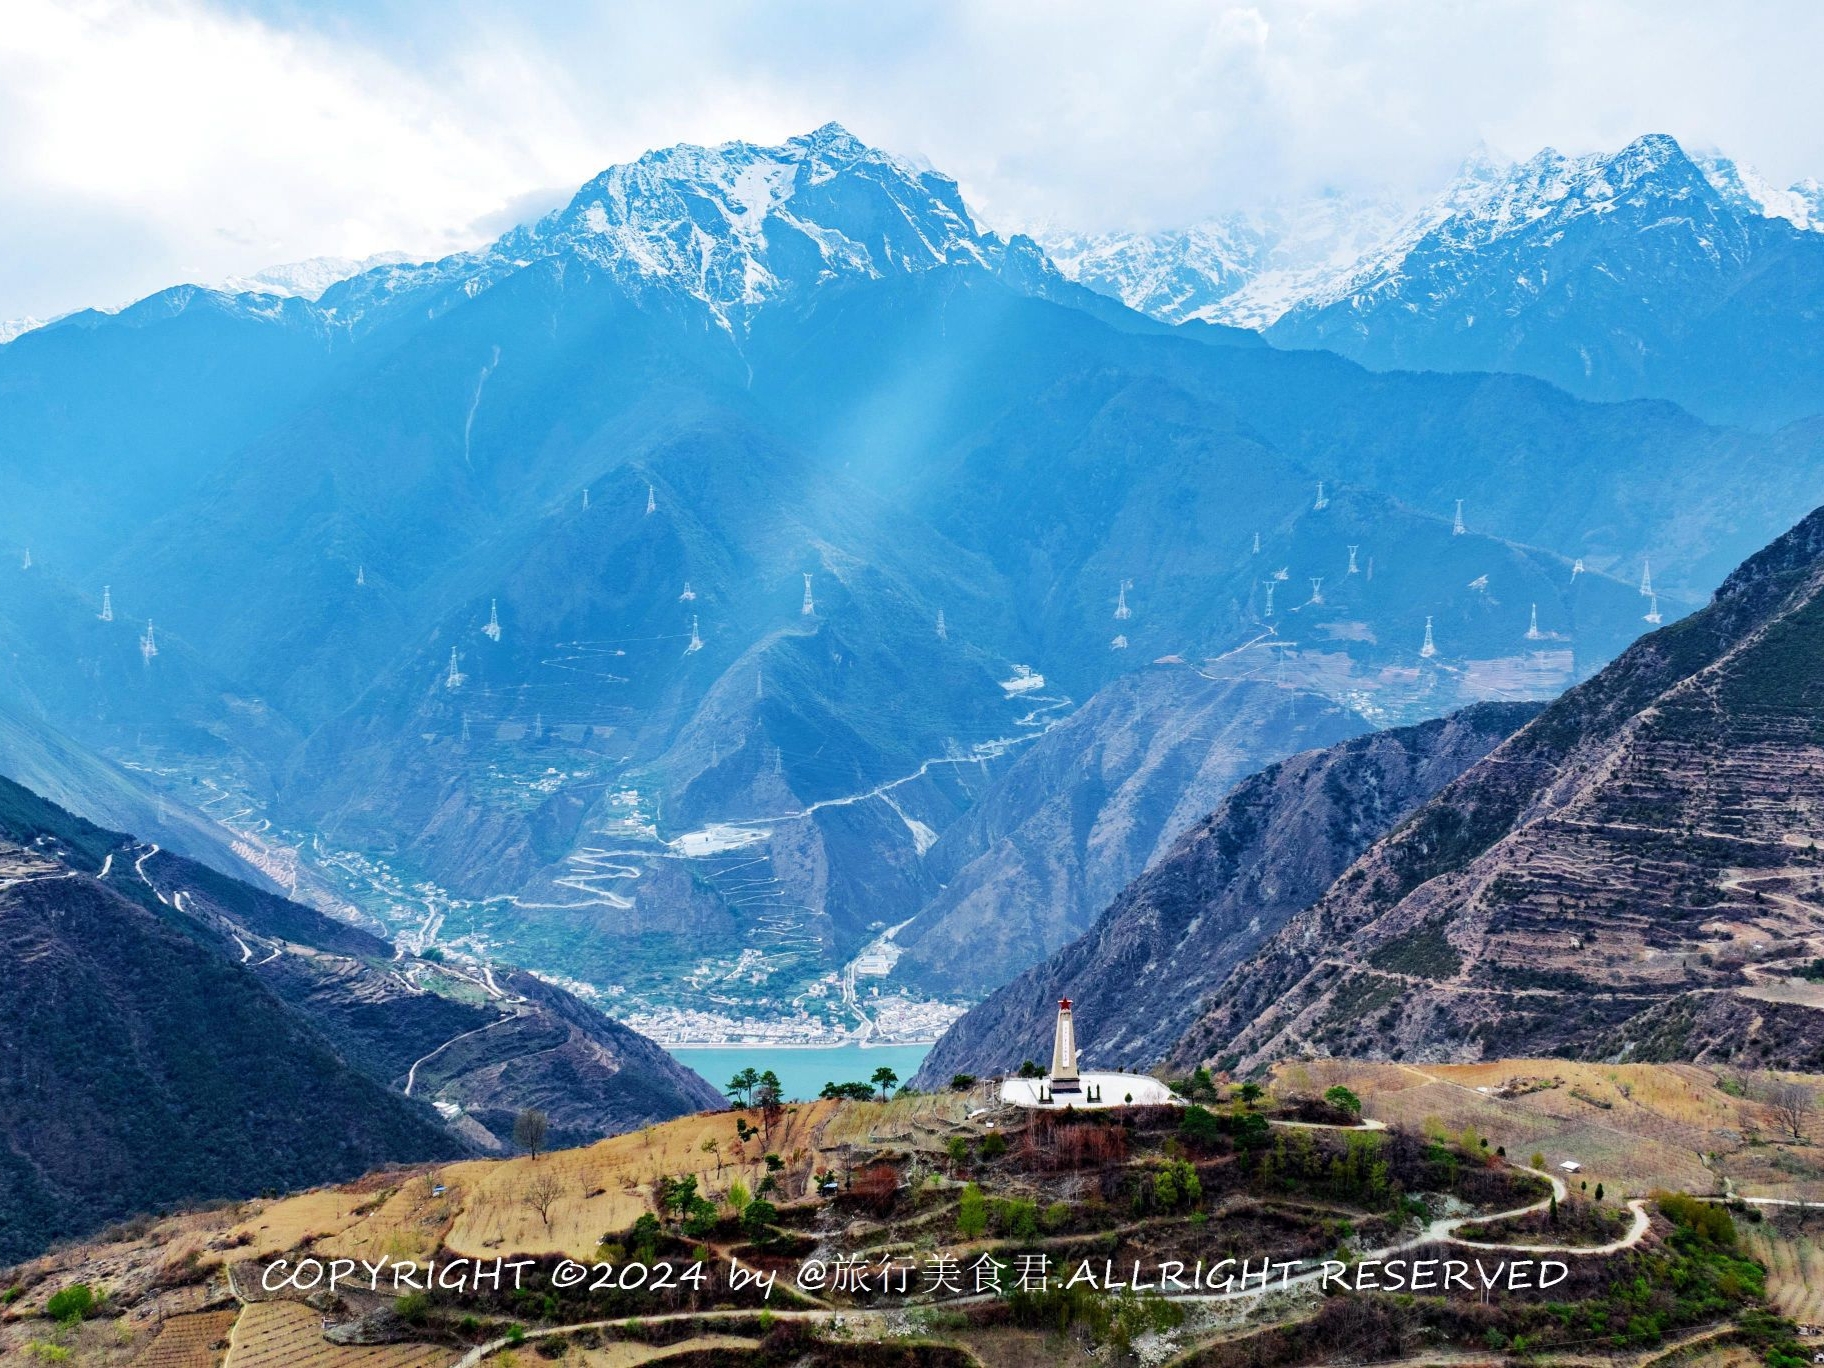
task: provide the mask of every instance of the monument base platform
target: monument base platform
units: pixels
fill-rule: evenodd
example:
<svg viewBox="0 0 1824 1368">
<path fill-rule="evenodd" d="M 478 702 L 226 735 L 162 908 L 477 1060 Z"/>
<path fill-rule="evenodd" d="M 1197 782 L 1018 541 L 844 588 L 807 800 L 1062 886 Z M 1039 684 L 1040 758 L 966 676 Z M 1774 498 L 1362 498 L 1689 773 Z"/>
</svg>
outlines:
<svg viewBox="0 0 1824 1368">
<path fill-rule="evenodd" d="M 1062 1110 L 1068 1107 L 1080 1110 L 1116 1108 L 1131 1105 L 1182 1105 L 1183 1101 L 1155 1077 L 1130 1073 L 1089 1071 L 1080 1073 L 1073 1091 L 1054 1089 L 1049 1079 L 1009 1078 L 1002 1082 L 1000 1094 L 1002 1102 L 1034 1109 Z"/>
</svg>

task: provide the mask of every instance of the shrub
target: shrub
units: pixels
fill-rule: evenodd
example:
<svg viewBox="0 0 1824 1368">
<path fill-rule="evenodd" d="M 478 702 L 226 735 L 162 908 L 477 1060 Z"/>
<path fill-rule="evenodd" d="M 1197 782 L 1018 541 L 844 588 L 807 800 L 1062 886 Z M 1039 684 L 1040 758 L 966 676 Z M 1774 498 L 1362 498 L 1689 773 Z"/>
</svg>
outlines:
<svg viewBox="0 0 1824 1368">
<path fill-rule="evenodd" d="M 427 1293 L 420 1291 L 405 1294 L 394 1300 L 394 1311 L 406 1322 L 415 1325 L 423 1324 L 428 1317 L 430 1309 L 430 1299 Z"/>
<path fill-rule="evenodd" d="M 1732 1248 L 1736 1241 L 1736 1230 L 1730 1213 L 1720 1205 L 1702 1201 L 1683 1193 L 1654 1192 L 1652 1199 L 1660 1210 L 1678 1229 L 1709 1245 L 1722 1249 Z"/>
<path fill-rule="evenodd" d="M 1331 1087 L 1324 1094 L 1324 1099 L 1332 1104 L 1357 1115 L 1362 1112 L 1362 1104 L 1358 1096 L 1349 1089 L 1339 1084 Z"/>
<path fill-rule="evenodd" d="M 94 1309 L 96 1301 L 93 1289 L 86 1283 L 75 1283 L 52 1295 L 46 1303 L 46 1313 L 54 1320 L 66 1322 L 80 1321 Z"/>
<path fill-rule="evenodd" d="M 985 1136 L 981 1142 L 979 1152 L 982 1158 L 990 1160 L 1001 1157 L 1007 1152 L 1008 1146 L 1005 1136 L 998 1131 L 994 1131 Z"/>
<path fill-rule="evenodd" d="M 1179 1123 L 1179 1134 L 1184 1141 L 1199 1149 L 1208 1150 L 1218 1146 L 1222 1132 L 1221 1123 L 1215 1115 L 1203 1107 L 1194 1105 L 1185 1110 Z"/>
<path fill-rule="evenodd" d="M 973 1088 L 977 1080 L 973 1074 L 959 1073 L 952 1076 L 950 1083 L 950 1089 L 961 1092 Z"/>
<path fill-rule="evenodd" d="M 986 1202 L 981 1188 L 976 1183 L 969 1183 L 965 1187 L 959 1201 L 957 1228 L 960 1237 L 967 1239 L 979 1238 L 985 1231 L 987 1226 Z"/>
</svg>

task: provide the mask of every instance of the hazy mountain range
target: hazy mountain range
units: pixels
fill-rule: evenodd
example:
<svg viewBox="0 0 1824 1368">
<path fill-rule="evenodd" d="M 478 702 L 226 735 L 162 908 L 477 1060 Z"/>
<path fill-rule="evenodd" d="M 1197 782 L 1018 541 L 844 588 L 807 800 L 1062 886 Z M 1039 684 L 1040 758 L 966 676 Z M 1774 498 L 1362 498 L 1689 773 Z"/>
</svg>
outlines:
<svg viewBox="0 0 1824 1368">
<path fill-rule="evenodd" d="M 1233 781 L 1294 751 L 1483 700 L 1545 699 L 1592 674 L 1652 624 L 1698 605 L 1734 563 L 1824 498 L 1819 425 L 1720 427 L 1663 400 L 1599 404 L 1525 375 L 1382 370 L 1209 322 L 1171 325 L 1071 281 L 1034 241 L 983 231 L 951 181 L 828 126 L 777 147 L 672 148 L 602 173 L 553 214 L 471 254 L 367 269 L 308 295 L 174 288 L 119 311 L 74 314 L 0 347 L 0 539 L 13 548 L 0 572 L 0 769 L 65 803 L 287 891 L 418 950 L 530 967 L 652 1030 L 684 1033 L 768 1020 L 812 1033 L 918 1021 L 920 998 L 982 993 L 1063 944 Z M 1650 139 L 1628 192 L 1578 230 L 1598 234 L 1681 192 L 1732 233 L 1731 281 L 1775 249 L 1801 273 L 1817 240 L 1782 220 L 1749 229 L 1709 181 Z M 1683 249 L 1654 260 L 1660 292 L 1713 290 L 1720 266 Z M 1613 323 L 1579 314 L 1583 292 L 1515 325 L 1541 339 Z M 877 1008 L 840 971 L 891 964 Z M 1567 207 L 1593 191 L 1588 169 L 1553 173 Z"/>
<path fill-rule="evenodd" d="M 1328 348 L 1378 369 L 1507 370 L 1537 375 L 1589 398 L 1666 397 L 1710 419 L 1768 428 L 1817 414 L 1821 359 L 1813 326 L 1824 259 L 1824 190 L 1810 178 L 1781 191 L 1719 153 L 1690 156 L 1669 136 L 1643 137 L 1614 153 L 1567 157 L 1549 148 L 1517 164 L 1480 149 L 1435 199 L 1415 208 L 1392 201 L 1335 196 L 1222 218 L 1175 233 L 1044 239 L 1066 275 L 1167 321 L 1203 320 L 1264 329 L 1275 346 Z"/>
</svg>

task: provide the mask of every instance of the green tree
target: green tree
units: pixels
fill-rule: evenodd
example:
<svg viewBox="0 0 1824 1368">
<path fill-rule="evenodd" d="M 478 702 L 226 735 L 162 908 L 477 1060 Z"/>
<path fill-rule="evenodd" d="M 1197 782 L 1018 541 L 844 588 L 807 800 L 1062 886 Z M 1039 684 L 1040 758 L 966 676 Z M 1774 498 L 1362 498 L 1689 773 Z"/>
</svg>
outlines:
<svg viewBox="0 0 1824 1368">
<path fill-rule="evenodd" d="M 627 1243 L 632 1261 L 651 1263 L 656 1259 L 657 1249 L 662 1230 L 659 1220 L 652 1213 L 642 1213 L 634 1222 L 628 1234 Z"/>
<path fill-rule="evenodd" d="M 1154 1202 L 1165 1211 L 1175 1209 L 1179 1203 L 1180 1195 L 1173 1170 L 1169 1165 L 1155 1176 L 1153 1187 Z"/>
<path fill-rule="evenodd" d="M 1006 1218 L 1007 1233 L 1014 1239 L 1025 1241 L 1034 1239 L 1038 1231 L 1038 1213 L 1036 1203 L 1028 1199 L 1017 1199 L 1008 1203 Z"/>
<path fill-rule="evenodd" d="M 868 1101 L 874 1097 L 874 1089 L 870 1084 L 863 1082 L 846 1082 L 842 1083 L 826 1082 L 819 1094 L 820 1098 L 831 1100 L 841 1099 L 859 1101 Z"/>
<path fill-rule="evenodd" d="M 748 1066 L 736 1073 L 731 1079 L 724 1091 L 741 1107 L 751 1106 L 753 1091 L 760 1081 L 760 1075 L 754 1067 Z"/>
<path fill-rule="evenodd" d="M 875 1069 L 871 1076 L 871 1080 L 880 1090 L 880 1099 L 883 1103 L 887 1101 L 891 1089 L 898 1081 L 898 1076 L 895 1070 L 884 1065 Z"/>
<path fill-rule="evenodd" d="M 674 1212 L 681 1216 L 689 1210 L 693 1201 L 698 1198 L 698 1182 L 695 1175 L 688 1175 L 677 1179 L 661 1178 L 657 1190 L 657 1204 L 661 1213 Z"/>
<path fill-rule="evenodd" d="M 1237 1146 L 1244 1149 L 1254 1149 L 1263 1148 L 1269 1143 L 1270 1127 L 1266 1117 L 1256 1112 L 1250 1112 L 1236 1119 L 1234 1130 Z"/>
<path fill-rule="evenodd" d="M 976 1082 L 976 1076 L 965 1073 L 958 1073 L 953 1075 L 950 1085 L 951 1089 L 955 1091 L 963 1092 L 973 1088 Z"/>
<path fill-rule="evenodd" d="M 1186 1204 L 1194 1207 L 1200 1203 L 1203 1195 L 1200 1177 L 1193 1165 L 1183 1160 L 1178 1160 L 1174 1162 L 1178 1186 Z"/>
<path fill-rule="evenodd" d="M 985 1160 L 997 1159 L 1007 1153 L 1008 1143 L 1004 1135 L 999 1130 L 990 1132 L 983 1137 L 979 1149 L 980 1156 Z"/>
<path fill-rule="evenodd" d="M 1362 1104 L 1360 1098 L 1348 1088 L 1339 1084 L 1327 1089 L 1324 1095 L 1325 1100 L 1342 1109 L 1358 1115 L 1362 1112 Z"/>
<path fill-rule="evenodd" d="M 757 1199 L 749 1203 L 742 1215 L 741 1222 L 744 1234 L 755 1244 L 764 1244 L 770 1240 L 771 1233 L 769 1227 L 777 1218 L 777 1209 L 767 1201 Z"/>
<path fill-rule="evenodd" d="M 976 1183 L 969 1183 L 965 1187 L 959 1200 L 957 1233 L 964 1239 L 978 1239 L 987 1229 L 987 1217 L 986 1202 L 981 1188 Z"/>
<path fill-rule="evenodd" d="M 1217 1116 L 1201 1106 L 1194 1105 L 1185 1109 L 1179 1122 L 1179 1133 L 1183 1140 L 1200 1149 L 1207 1150 L 1218 1146 L 1223 1127 Z"/>
<path fill-rule="evenodd" d="M 1258 1083 L 1247 1081 L 1239 1085 L 1238 1094 L 1241 1100 L 1247 1107 L 1252 1108 L 1255 1103 L 1263 1094 L 1263 1089 Z"/>
<path fill-rule="evenodd" d="M 1025 1079 L 1037 1079 L 1045 1076 L 1045 1072 L 1041 1066 L 1034 1061 L 1027 1059 L 1019 1066 L 1018 1077 Z"/>
<path fill-rule="evenodd" d="M 714 1204 L 700 1196 L 693 1196 L 685 1212 L 683 1224 L 683 1231 L 693 1238 L 700 1239 L 712 1232 L 718 1218 L 718 1212 Z"/>
</svg>

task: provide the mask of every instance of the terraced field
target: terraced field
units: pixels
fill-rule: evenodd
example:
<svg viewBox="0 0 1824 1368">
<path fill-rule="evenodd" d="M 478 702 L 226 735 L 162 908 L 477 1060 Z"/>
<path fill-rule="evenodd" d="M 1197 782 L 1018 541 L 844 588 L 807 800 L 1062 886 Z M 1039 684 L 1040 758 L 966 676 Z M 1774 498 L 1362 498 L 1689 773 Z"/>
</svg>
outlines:
<svg viewBox="0 0 1824 1368">
<path fill-rule="evenodd" d="M 309 1307 L 294 1302 L 269 1302 L 247 1305 L 235 1324 L 224 1368 L 447 1368 L 458 1355 L 441 1346 L 429 1345 L 342 1346 L 323 1339 L 322 1317 Z"/>
<path fill-rule="evenodd" d="M 1744 1225 L 1741 1236 L 1748 1251 L 1766 1267 L 1768 1300 L 1781 1312 L 1803 1325 L 1824 1325 L 1824 1233 L 1788 1231 L 1775 1219 L 1756 1225 Z"/>
<path fill-rule="evenodd" d="M 135 1368 L 220 1368 L 237 1315 L 234 1309 L 177 1315 L 167 1319 L 145 1351 L 135 1362 Z"/>
</svg>

